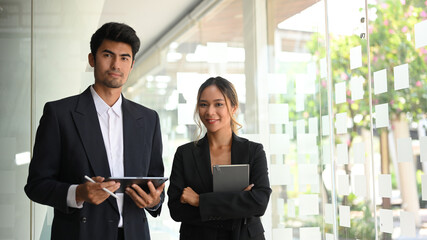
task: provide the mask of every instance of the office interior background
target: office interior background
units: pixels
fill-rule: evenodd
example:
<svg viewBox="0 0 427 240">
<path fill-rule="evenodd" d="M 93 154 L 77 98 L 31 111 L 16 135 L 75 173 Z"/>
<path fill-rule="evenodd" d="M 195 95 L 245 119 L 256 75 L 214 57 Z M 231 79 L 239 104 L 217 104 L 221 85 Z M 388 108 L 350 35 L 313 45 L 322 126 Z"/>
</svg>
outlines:
<svg viewBox="0 0 427 240">
<path fill-rule="evenodd" d="M 93 73 L 87 62 L 91 34 L 106 21 L 124 22 L 135 28 L 142 41 L 142 48 L 136 57 L 136 63 L 123 92 L 125 97 L 156 110 L 160 115 L 164 149 L 165 176 L 170 174 L 173 156 L 178 145 L 194 140 L 195 125 L 193 119 L 197 89 L 204 80 L 211 76 L 223 76 L 235 84 L 240 100 L 239 122 L 243 124 L 239 135 L 263 143 L 267 156 L 272 193 L 268 208 L 262 219 L 267 240 L 290 239 L 312 240 L 323 239 L 427 239 L 427 139 L 426 135 L 427 87 L 427 1 L 421 0 L 166 0 L 90 0 L 0 0 L 0 93 L 0 239 L 49 239 L 53 212 L 51 208 L 31 202 L 23 191 L 26 181 L 35 133 L 45 103 L 81 92 L 93 83 Z M 168 208 L 164 203 L 161 217 L 149 219 L 152 239 L 158 240 L 179 239 L 179 225 L 170 218 Z"/>
</svg>

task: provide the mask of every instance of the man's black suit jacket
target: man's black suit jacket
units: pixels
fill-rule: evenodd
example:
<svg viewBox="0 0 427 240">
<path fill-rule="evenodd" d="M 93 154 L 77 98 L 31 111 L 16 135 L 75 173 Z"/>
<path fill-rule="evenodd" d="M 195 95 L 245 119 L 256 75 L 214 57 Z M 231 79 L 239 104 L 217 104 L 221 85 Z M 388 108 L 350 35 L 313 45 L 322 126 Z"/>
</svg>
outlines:
<svg viewBox="0 0 427 240">
<path fill-rule="evenodd" d="M 98 205 L 84 203 L 83 208 L 79 209 L 68 207 L 66 202 L 68 189 L 71 184 L 80 184 L 85 182 L 84 175 L 110 177 L 110 171 L 104 143 L 94 102 L 89 88 L 81 94 L 45 104 L 44 111 L 37 131 L 32 159 L 29 169 L 29 174 L 25 191 L 29 198 L 36 202 L 54 207 L 54 217 L 52 227 L 52 239 L 64 240 L 69 239 L 99 240 L 116 239 L 119 219 L 119 214 L 116 199 L 110 196 L 107 200 Z M 123 98 L 122 105 L 124 150 L 124 176 L 163 176 L 164 168 L 162 158 L 162 141 L 158 114 L 154 111 Z M 126 239 L 150 239 L 148 224 L 144 209 L 139 209 L 128 195 L 124 193 L 123 215 L 123 225 Z M 154 211 L 147 211 L 154 217 L 160 215 L 161 207 Z M 165 195 L 162 194 L 162 203 Z"/>
<path fill-rule="evenodd" d="M 231 150 L 231 164 L 250 164 L 250 181 L 254 186 L 251 191 L 230 192 L 220 193 L 213 192 L 213 181 L 210 158 L 209 144 L 206 136 L 196 143 L 192 142 L 179 147 L 175 154 L 168 192 L 169 199 L 168 204 L 171 217 L 176 221 L 181 222 L 180 239 L 192 239 L 215 240 L 220 229 L 232 230 L 233 240 L 256 239 L 264 239 L 264 230 L 260 220 L 266 209 L 271 191 L 269 183 L 267 164 L 265 153 L 262 145 L 237 136 L 233 134 Z M 190 187 L 199 194 L 199 207 L 194 207 L 180 202 L 180 197 L 184 188 Z"/>
</svg>

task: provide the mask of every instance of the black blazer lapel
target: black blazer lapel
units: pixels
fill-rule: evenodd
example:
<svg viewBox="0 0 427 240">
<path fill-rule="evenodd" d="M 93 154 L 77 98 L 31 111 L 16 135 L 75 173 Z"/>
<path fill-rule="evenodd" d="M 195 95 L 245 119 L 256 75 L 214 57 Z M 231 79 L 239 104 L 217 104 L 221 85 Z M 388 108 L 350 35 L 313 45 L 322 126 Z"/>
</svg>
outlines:
<svg viewBox="0 0 427 240">
<path fill-rule="evenodd" d="M 198 172 L 203 183 L 203 185 L 207 192 L 209 192 L 213 191 L 213 181 L 211 167 L 210 154 L 209 145 L 206 134 L 205 137 L 199 140 L 196 145 L 193 152 L 193 158 L 196 168 L 197 172 Z"/>
<path fill-rule="evenodd" d="M 144 128 L 143 119 L 144 121 L 144 116 L 138 112 L 132 109 L 132 107 L 127 99 L 122 96 L 123 129 L 124 151 L 124 176 L 141 176 L 141 172 L 142 173 L 146 172 L 142 159 L 136 159 L 134 158 L 143 156 L 144 146 L 146 146 L 145 140 Z"/>
<path fill-rule="evenodd" d="M 233 133 L 232 136 L 231 156 L 231 164 L 248 164 L 249 162 L 249 153 L 248 144 L 243 144 L 246 140 L 239 137 Z"/>
<path fill-rule="evenodd" d="M 75 111 L 71 113 L 85 150 L 94 174 L 94 176 L 101 176 L 106 178 L 111 176 L 107 156 L 100 126 L 94 102 L 89 88 L 80 95 Z M 117 202 L 114 197 L 109 197 L 108 200 L 112 205 L 114 209 L 118 212 Z"/>
<path fill-rule="evenodd" d="M 95 106 L 93 100 L 91 93 L 89 88 L 80 95 L 75 111 L 71 113 L 72 115 L 85 150 L 89 161 L 95 176 L 110 177 L 110 171 L 104 143 Z"/>
</svg>

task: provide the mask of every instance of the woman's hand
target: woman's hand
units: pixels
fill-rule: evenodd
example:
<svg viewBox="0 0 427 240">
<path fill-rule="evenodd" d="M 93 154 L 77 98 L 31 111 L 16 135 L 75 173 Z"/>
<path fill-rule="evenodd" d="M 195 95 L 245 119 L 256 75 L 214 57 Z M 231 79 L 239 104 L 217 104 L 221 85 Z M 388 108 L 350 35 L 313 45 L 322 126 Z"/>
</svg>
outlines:
<svg viewBox="0 0 427 240">
<path fill-rule="evenodd" d="M 243 191 L 250 191 L 254 185 L 255 184 L 251 184 L 247 186 Z"/>
<path fill-rule="evenodd" d="M 188 204 L 192 206 L 197 207 L 199 206 L 199 196 L 192 188 L 188 187 L 185 187 L 183 191 L 180 200 L 180 202 L 184 204 Z"/>
</svg>

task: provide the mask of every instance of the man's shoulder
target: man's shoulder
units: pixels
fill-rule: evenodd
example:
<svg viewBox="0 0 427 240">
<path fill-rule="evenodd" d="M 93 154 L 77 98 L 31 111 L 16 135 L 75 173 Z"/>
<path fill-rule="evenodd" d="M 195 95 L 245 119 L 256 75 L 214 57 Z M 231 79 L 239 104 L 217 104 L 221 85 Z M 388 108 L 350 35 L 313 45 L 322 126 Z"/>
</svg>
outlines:
<svg viewBox="0 0 427 240">
<path fill-rule="evenodd" d="M 47 102 L 46 105 L 50 105 L 54 107 L 63 108 L 69 106 L 74 106 L 77 101 L 78 101 L 79 97 L 82 94 L 79 94 L 71 96 L 56 100 L 50 101 Z"/>
<path fill-rule="evenodd" d="M 123 104 L 132 112 L 140 114 L 149 115 L 157 115 L 157 112 L 154 110 L 138 103 L 132 101 L 128 99 L 124 99 Z"/>
</svg>

